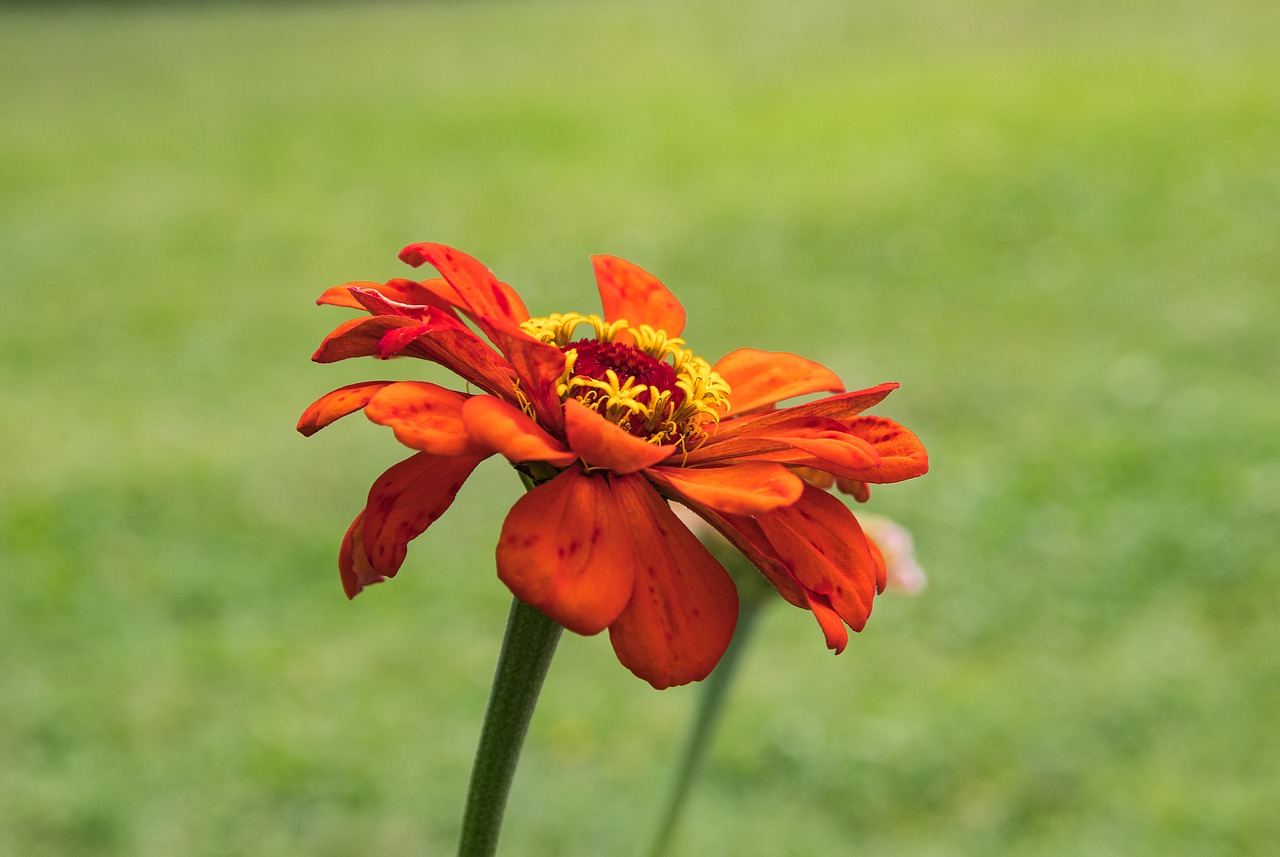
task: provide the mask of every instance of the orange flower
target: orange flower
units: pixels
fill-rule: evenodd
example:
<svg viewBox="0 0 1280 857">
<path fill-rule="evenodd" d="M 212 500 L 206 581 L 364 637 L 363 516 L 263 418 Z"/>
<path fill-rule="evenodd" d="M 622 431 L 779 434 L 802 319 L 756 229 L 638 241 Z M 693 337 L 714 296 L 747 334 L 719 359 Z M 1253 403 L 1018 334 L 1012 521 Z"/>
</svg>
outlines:
<svg viewBox="0 0 1280 857">
<path fill-rule="evenodd" d="M 321 364 L 358 356 L 423 358 L 452 370 L 478 392 L 463 393 L 425 382 L 366 381 L 335 390 L 308 407 L 297 427 L 305 436 L 360 408 L 417 453 L 381 474 L 342 541 L 338 563 L 347 596 L 398 573 L 409 543 L 443 514 L 480 460 L 502 454 L 535 485 L 508 512 L 497 546 L 497 574 L 513 593 L 571 631 L 590 636 L 607 628 L 619 661 L 659 689 L 708 676 L 729 643 L 737 619 L 737 592 L 727 573 L 674 513 L 667 501 L 677 501 L 708 521 L 748 558 L 790 603 L 813 611 L 830 647 L 840 653 L 848 639 L 845 626 L 860 631 L 885 580 L 885 565 L 848 508 L 810 477 L 836 479 L 864 499 L 866 484 L 900 481 L 926 472 L 926 452 L 914 434 L 888 419 L 860 415 L 899 386 L 891 383 L 850 393 L 827 367 L 793 354 L 738 349 L 711 365 L 683 346 L 684 308 L 654 276 L 619 258 L 593 257 L 603 316 L 570 313 L 531 318 L 520 297 L 473 257 L 443 245 L 425 243 L 406 246 L 399 258 L 413 266 L 430 263 L 444 278 L 348 284 L 327 290 L 317 302 L 367 310 L 371 314 L 339 325 L 312 356 Z M 782 400 L 817 392 L 838 393 L 788 408 L 775 407 Z"/>
</svg>

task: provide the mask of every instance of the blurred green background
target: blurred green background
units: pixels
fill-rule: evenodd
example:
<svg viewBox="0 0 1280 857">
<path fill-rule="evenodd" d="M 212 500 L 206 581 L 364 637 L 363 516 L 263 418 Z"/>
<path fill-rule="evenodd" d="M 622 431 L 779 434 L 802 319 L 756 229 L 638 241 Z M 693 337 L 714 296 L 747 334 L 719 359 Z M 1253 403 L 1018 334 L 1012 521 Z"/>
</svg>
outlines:
<svg viewBox="0 0 1280 857">
<path fill-rule="evenodd" d="M 879 411 L 917 430 L 933 454 L 927 478 L 875 491 L 870 507 L 912 527 L 931 585 L 920 598 L 885 597 L 844 656 L 831 657 L 811 616 L 780 604 L 765 615 L 677 840 L 680 855 L 1223 855 L 1268 853 L 1280 839 L 1280 598 L 1280 84 L 1280 16 L 1272 3 L 1044 2 L 494 2 L 480 3 L 6 7 L 0 10 L 0 404 L 0 853 L 20 855 L 448 855 L 509 599 L 492 572 L 495 535 L 520 483 L 500 461 L 485 464 L 444 520 L 413 545 L 402 576 L 347 603 L 337 581 L 335 546 L 375 475 L 405 454 L 388 433 L 356 417 L 305 441 L 292 430 L 300 409 L 333 386 L 374 377 L 439 377 L 421 363 L 311 365 L 319 338 L 350 313 L 311 305 L 327 285 L 405 274 L 394 253 L 408 241 L 440 240 L 473 253 L 518 287 L 535 313 L 597 307 L 588 254 L 621 254 L 658 274 L 687 304 L 690 345 L 711 360 L 739 344 L 799 352 L 833 366 L 851 386 L 903 382 Z M 534 721 L 504 829 L 504 854 L 638 854 L 657 816 L 697 689 L 655 692 L 617 665 L 606 638 L 565 637 Z"/>
</svg>

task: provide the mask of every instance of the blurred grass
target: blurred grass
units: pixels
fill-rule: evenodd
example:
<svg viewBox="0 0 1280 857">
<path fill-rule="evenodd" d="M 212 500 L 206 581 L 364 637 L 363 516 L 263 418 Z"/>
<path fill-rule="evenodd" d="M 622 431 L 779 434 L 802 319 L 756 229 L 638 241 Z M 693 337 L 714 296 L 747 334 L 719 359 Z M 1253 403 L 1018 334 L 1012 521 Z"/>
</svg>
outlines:
<svg viewBox="0 0 1280 857">
<path fill-rule="evenodd" d="M 681 834 L 682 854 L 1259 854 L 1280 838 L 1274 714 L 1280 709 L 1279 518 L 1280 106 L 1277 14 L 1262 4 L 910 2 L 879 10 L 825 0 L 806 3 L 648 3 L 0 8 L 0 240 L 6 310 L 0 315 L 0 568 L 0 852 L 26 855 L 449 854 L 508 597 L 491 572 L 495 533 L 519 483 L 497 462 L 484 466 L 443 522 L 415 544 L 403 576 L 347 605 L 337 584 L 333 550 L 373 477 L 400 454 L 390 436 L 355 420 L 305 442 L 291 431 L 299 409 L 332 386 L 421 366 L 309 365 L 311 348 L 344 315 L 309 303 L 334 282 L 401 275 L 393 253 L 409 240 L 440 240 L 473 252 L 519 288 L 534 311 L 595 308 L 587 254 L 613 252 L 655 271 L 687 303 L 692 346 L 709 358 L 742 344 L 798 351 L 833 366 L 852 385 L 904 382 L 881 410 L 918 430 L 935 463 L 926 479 L 877 491 L 871 505 L 913 527 L 932 584 L 920 600 L 886 599 L 843 657 L 827 657 L 812 619 L 781 605 L 766 617 Z M 503 837 L 512 855 L 635 854 L 657 812 L 695 691 L 653 692 L 617 666 L 605 639 L 565 638 L 534 724 Z"/>
</svg>

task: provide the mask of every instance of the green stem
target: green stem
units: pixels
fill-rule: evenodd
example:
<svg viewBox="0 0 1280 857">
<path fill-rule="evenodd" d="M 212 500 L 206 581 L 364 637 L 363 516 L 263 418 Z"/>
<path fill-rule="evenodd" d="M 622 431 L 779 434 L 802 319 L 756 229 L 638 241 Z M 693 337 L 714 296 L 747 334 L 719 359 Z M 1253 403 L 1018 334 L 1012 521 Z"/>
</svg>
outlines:
<svg viewBox="0 0 1280 857">
<path fill-rule="evenodd" d="M 505 805 L 524 739 L 545 677 L 563 629 L 539 610 L 517 599 L 513 599 L 505 635 L 497 665 L 472 772 L 458 849 L 458 857 L 491 857 L 496 851 Z"/>
<path fill-rule="evenodd" d="M 743 599 L 737 624 L 731 643 L 716 668 L 702 684 L 694 722 L 657 833 L 649 852 L 650 857 L 663 857 L 672 839 L 699 765 L 706 752 L 711 734 L 724 708 L 724 702 L 742 652 L 746 645 L 762 607 L 761 602 L 751 599 Z"/>
</svg>

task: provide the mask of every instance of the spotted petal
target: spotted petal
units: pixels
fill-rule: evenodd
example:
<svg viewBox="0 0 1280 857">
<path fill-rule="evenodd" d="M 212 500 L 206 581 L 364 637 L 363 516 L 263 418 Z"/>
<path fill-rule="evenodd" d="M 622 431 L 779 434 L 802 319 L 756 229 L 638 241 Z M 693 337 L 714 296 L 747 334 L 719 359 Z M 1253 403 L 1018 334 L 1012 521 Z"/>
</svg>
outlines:
<svg viewBox="0 0 1280 857">
<path fill-rule="evenodd" d="M 610 641 L 621 663 L 659 690 L 705 678 L 720 660 L 732 637 L 738 612 L 737 590 L 729 575 L 643 478 L 635 476 L 613 479 L 614 502 L 622 507 L 632 545 L 630 556 L 634 566 L 634 589 L 625 610 L 610 627 Z"/>
<path fill-rule="evenodd" d="M 536 607 L 569 630 L 588 635 L 598 633 L 614 621 L 632 596 L 634 573 L 634 547 L 625 507 L 618 503 L 608 477 L 567 470 L 521 497 L 507 514 L 497 546 L 497 574 L 518 598 Z"/>
<path fill-rule="evenodd" d="M 374 483 L 369 493 L 362 529 L 363 550 L 373 573 L 386 577 L 394 577 L 405 559 L 407 543 L 422 533 L 449 508 L 459 489 L 484 456 L 443 456 L 420 452 L 386 470 Z"/>
<path fill-rule="evenodd" d="M 900 481 L 923 475 L 928 469 L 928 457 L 925 448 L 916 435 L 893 420 L 874 416 L 859 416 L 845 422 L 850 432 L 860 438 L 877 453 L 878 459 L 874 464 L 860 469 L 847 477 L 866 483 L 887 483 Z"/>
<path fill-rule="evenodd" d="M 408 381 L 391 384 L 378 391 L 365 407 L 366 416 L 375 423 L 392 428 L 398 441 L 411 448 L 442 456 L 483 455 L 488 453 L 472 440 L 463 423 L 461 413 L 468 396 L 427 382 Z"/>
</svg>

